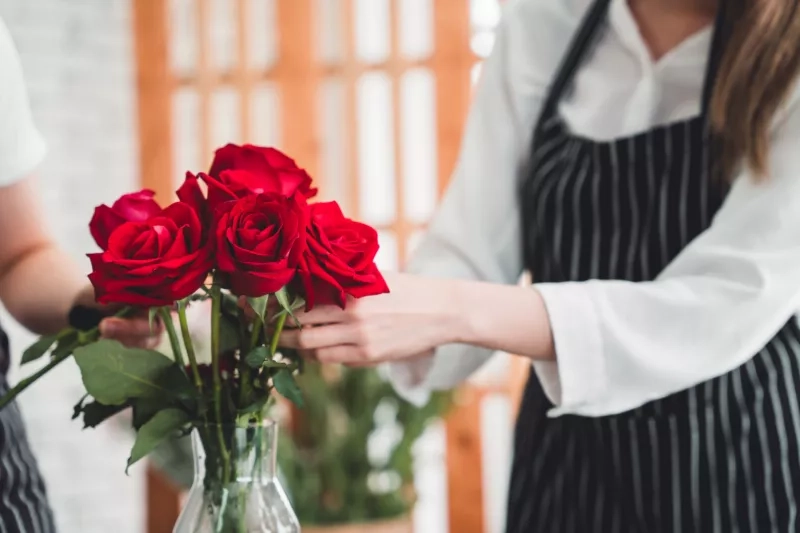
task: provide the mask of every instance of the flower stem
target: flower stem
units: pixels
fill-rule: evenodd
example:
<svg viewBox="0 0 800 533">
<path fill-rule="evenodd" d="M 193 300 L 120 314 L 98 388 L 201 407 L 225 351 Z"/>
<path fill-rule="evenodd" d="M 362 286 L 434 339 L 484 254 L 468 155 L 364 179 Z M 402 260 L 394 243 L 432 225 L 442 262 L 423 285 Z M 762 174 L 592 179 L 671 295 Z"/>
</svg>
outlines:
<svg viewBox="0 0 800 533">
<path fill-rule="evenodd" d="M 260 317 L 256 316 L 253 320 L 252 327 L 250 342 L 248 353 L 253 350 L 256 346 L 258 342 L 262 322 Z"/>
<path fill-rule="evenodd" d="M 242 360 L 240 367 L 241 384 L 240 391 L 240 408 L 247 408 L 252 402 L 252 388 L 253 370 Z M 261 319 L 257 315 L 253 320 L 249 343 L 247 344 L 245 354 L 249 354 L 257 345 L 259 339 Z"/>
<path fill-rule="evenodd" d="M 0 410 L 13 401 L 17 396 L 56 366 L 73 355 L 73 351 L 79 347 L 93 343 L 97 341 L 99 337 L 99 326 L 85 331 L 78 330 L 78 342 L 70 347 L 72 348 L 66 353 L 51 358 L 50 362 L 35 373 L 21 380 L 13 387 L 6 392 L 0 399 Z M 118 317 L 127 317 L 135 312 L 134 308 L 126 306 L 117 311 L 113 316 Z M 73 327 L 69 329 L 76 331 Z"/>
<path fill-rule="evenodd" d="M 217 433 L 221 456 L 223 464 L 223 484 L 229 483 L 230 469 L 230 455 L 225 443 L 222 425 L 222 414 L 220 356 L 220 329 L 221 307 L 221 291 L 219 285 L 213 284 L 211 291 L 212 302 L 211 323 L 211 343 L 214 404 L 215 415 L 217 424 Z"/>
<path fill-rule="evenodd" d="M 177 304 L 178 314 L 184 343 L 191 368 L 196 387 L 201 399 L 203 394 L 203 384 L 198 365 L 188 325 L 188 322 L 186 314 L 186 306 L 185 301 L 178 301 Z"/>
<path fill-rule="evenodd" d="M 178 335 L 173 322 L 171 313 L 169 307 L 162 307 L 158 309 L 165 326 L 176 363 L 180 366 L 184 373 L 186 365 L 184 361 L 181 347 Z"/>
<path fill-rule="evenodd" d="M 35 373 L 28 377 L 20 381 L 4 395 L 0 399 L 0 410 L 1 410 L 12 401 L 22 392 L 53 368 L 71 356 L 73 353 L 68 353 L 58 357 L 52 358 L 50 362 Z"/>
<path fill-rule="evenodd" d="M 275 355 L 280 336 L 285 324 L 287 319 L 288 313 L 283 313 L 278 317 L 273 334 L 271 340 L 270 345 L 270 349 L 269 353 L 271 358 Z"/>
</svg>

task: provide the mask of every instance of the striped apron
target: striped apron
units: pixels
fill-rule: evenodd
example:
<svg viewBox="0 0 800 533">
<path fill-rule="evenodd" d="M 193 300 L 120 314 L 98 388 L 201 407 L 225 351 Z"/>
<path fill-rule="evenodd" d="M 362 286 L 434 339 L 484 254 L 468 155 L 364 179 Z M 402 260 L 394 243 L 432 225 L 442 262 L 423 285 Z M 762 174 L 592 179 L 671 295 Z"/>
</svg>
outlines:
<svg viewBox="0 0 800 533">
<path fill-rule="evenodd" d="M 56 531 L 52 513 L 48 503 L 44 483 L 39 473 L 36 461 L 29 446 L 18 406 L 13 402 L 0 412 L 0 533 L 52 533 Z M 5 377 L 9 362 L 8 339 L 5 333 L 0 328 L 0 396 L 9 389 Z"/>
<path fill-rule="evenodd" d="M 800 409 L 796 391 L 800 382 L 800 330 L 793 319 L 757 354 L 737 370 L 620 415 L 592 418 L 569 415 L 551 419 L 545 414 L 552 407 L 535 375 L 528 381 L 517 420 L 506 533 L 785 533 L 800 531 L 795 493 L 800 494 Z M 716 26 L 700 116 L 609 142 L 596 142 L 571 134 L 557 112 L 560 99 L 569 90 L 575 73 L 605 27 L 609 0 L 597 0 L 580 27 L 552 85 L 536 127 L 529 166 L 520 190 L 526 268 L 542 283 L 597 279 L 652 280 L 692 239 L 708 228 L 727 191 L 709 179 L 708 104 L 724 38 L 721 14 Z"/>
</svg>

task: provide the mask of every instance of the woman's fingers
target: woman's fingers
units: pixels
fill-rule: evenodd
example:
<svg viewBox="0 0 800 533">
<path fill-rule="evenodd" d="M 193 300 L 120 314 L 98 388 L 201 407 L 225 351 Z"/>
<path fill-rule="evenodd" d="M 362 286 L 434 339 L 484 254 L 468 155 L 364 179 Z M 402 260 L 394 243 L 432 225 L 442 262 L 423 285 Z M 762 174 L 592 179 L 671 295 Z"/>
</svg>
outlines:
<svg viewBox="0 0 800 533">
<path fill-rule="evenodd" d="M 129 348 L 135 348 L 151 350 L 156 348 L 160 343 L 160 339 L 155 336 L 143 337 L 139 336 L 137 337 L 120 337 L 112 339 L 119 342 L 123 345 Z"/>
<path fill-rule="evenodd" d="M 314 350 L 296 350 L 297 353 L 302 359 L 316 361 L 316 351 Z"/>
<path fill-rule="evenodd" d="M 323 364 L 346 364 L 353 367 L 363 367 L 377 365 L 378 361 L 370 360 L 367 353 L 360 347 L 356 345 L 341 345 L 337 346 L 332 346 L 316 350 L 316 360 Z"/>
<path fill-rule="evenodd" d="M 344 344 L 357 344 L 361 339 L 359 332 L 359 328 L 353 324 L 334 324 L 310 328 L 294 329 L 284 330 L 281 334 L 279 342 L 279 346 L 303 351 L 316 350 L 322 348 Z"/>
<path fill-rule="evenodd" d="M 159 342 L 165 326 L 159 321 L 154 321 L 151 325 L 148 319 L 144 317 L 127 318 L 109 317 L 102 320 L 99 327 L 100 333 L 102 338 L 112 339 L 117 340 L 126 346 L 144 348 L 150 349 L 155 347 Z"/>
<path fill-rule="evenodd" d="M 293 312 L 294 317 L 289 317 L 285 324 L 285 328 L 293 328 L 308 325 L 330 324 L 331 323 L 342 322 L 347 318 L 347 313 L 339 307 L 330 305 L 318 306 L 308 312 L 301 310 L 297 310 Z M 238 305 L 242 309 L 249 320 L 253 320 L 256 316 L 255 312 L 245 297 L 241 295 L 238 299 Z M 267 312 L 267 317 L 274 317 L 276 313 L 280 311 L 280 306 L 274 298 L 270 298 L 268 303 Z"/>
<path fill-rule="evenodd" d="M 344 310 L 337 306 L 331 305 L 315 306 L 311 311 L 307 312 L 302 311 L 298 311 L 294 313 L 297 320 L 302 326 L 310 326 L 322 324 L 331 324 L 340 323 L 348 321 L 351 315 L 350 310 Z"/>
</svg>

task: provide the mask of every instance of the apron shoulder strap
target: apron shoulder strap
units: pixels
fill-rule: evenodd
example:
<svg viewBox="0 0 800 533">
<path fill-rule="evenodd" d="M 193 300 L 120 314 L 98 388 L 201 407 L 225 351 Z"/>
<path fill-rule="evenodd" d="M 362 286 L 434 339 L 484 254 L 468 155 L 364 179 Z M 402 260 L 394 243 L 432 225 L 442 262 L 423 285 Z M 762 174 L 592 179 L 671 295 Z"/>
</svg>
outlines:
<svg viewBox="0 0 800 533">
<path fill-rule="evenodd" d="M 569 90 L 569 86 L 587 51 L 592 45 L 602 29 L 611 0 L 595 0 L 580 25 L 569 46 L 568 50 L 559 67 L 547 95 L 537 126 L 537 131 L 551 114 L 557 111 L 557 107 L 564 93 Z M 702 116 L 707 117 L 719 67 L 724 51 L 730 28 L 730 24 L 726 17 L 726 2 L 722 1 L 720 5 L 714 28 L 714 34 L 708 64 L 706 71 L 702 97 Z"/>
<path fill-rule="evenodd" d="M 581 65 L 584 55 L 593 43 L 603 24 L 611 0 L 595 0 L 593 4 L 582 20 L 578 30 L 573 37 L 565 55 L 559 66 L 544 103 L 537 126 L 537 129 L 555 112 L 564 92 L 567 91 L 575 73 Z"/>
</svg>

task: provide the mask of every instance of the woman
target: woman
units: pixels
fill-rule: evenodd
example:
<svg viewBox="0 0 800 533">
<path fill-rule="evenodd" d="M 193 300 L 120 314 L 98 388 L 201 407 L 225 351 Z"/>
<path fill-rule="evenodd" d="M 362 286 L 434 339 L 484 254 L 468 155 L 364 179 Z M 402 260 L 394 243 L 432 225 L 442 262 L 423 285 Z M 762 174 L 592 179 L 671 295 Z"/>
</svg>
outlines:
<svg viewBox="0 0 800 533">
<path fill-rule="evenodd" d="M 94 304 L 93 290 L 67 254 L 58 248 L 44 228 L 44 222 L 33 182 L 29 175 L 44 155 L 44 144 L 32 121 L 18 57 L 6 27 L 0 22 L 0 120 L 0 300 L 13 317 L 33 332 L 46 335 L 57 332 L 70 322 L 79 327 L 104 311 L 100 308 L 92 311 Z M 55 525 L 47 501 L 45 487 L 28 444 L 18 407 L 12 404 L 0 411 L 0 533 L 55 533 Z M 161 332 L 152 332 L 146 318 L 126 320 L 106 317 L 100 324 L 101 334 L 133 346 L 154 347 Z M 8 339 L 0 328 L 0 396 L 7 391 L 6 373 L 9 367 Z"/>
<path fill-rule="evenodd" d="M 796 499 L 800 492 L 800 331 L 794 317 L 800 301 L 800 95 L 795 83 L 800 65 L 800 2 L 796 0 L 572 0 L 518 0 L 509 4 L 475 100 L 456 177 L 411 267 L 418 274 L 388 277 L 392 293 L 355 302 L 344 311 L 322 307 L 298 318 L 301 323 L 321 326 L 286 332 L 282 342 L 324 362 L 367 364 L 392 361 L 395 382 L 411 392 L 454 386 L 498 349 L 532 358 L 534 369 L 519 412 L 507 521 L 508 532 L 792 532 L 800 529 Z M 533 287 L 514 286 L 524 268 L 533 273 Z"/>
</svg>

